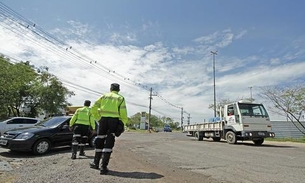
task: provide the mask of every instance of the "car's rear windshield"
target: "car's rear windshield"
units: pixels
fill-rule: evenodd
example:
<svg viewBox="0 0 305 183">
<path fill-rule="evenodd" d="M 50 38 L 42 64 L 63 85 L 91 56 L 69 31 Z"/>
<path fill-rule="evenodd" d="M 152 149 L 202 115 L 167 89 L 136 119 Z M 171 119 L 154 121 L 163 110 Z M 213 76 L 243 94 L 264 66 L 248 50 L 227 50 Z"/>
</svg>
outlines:
<svg viewBox="0 0 305 183">
<path fill-rule="evenodd" d="M 36 126 L 42 126 L 49 127 L 53 127 L 57 126 L 63 122 L 67 120 L 67 118 L 63 117 L 54 117 L 47 119 L 36 124 Z"/>
</svg>

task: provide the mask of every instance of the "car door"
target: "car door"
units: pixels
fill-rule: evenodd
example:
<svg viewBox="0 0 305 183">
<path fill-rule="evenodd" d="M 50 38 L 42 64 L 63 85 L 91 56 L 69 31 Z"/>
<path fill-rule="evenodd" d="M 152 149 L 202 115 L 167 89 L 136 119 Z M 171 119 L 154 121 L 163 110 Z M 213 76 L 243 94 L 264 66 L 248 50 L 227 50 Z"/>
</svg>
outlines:
<svg viewBox="0 0 305 183">
<path fill-rule="evenodd" d="M 70 118 L 67 118 L 62 124 L 57 127 L 54 135 L 53 136 L 53 143 L 55 146 L 64 145 L 70 145 L 72 142 L 73 132 L 69 130 L 69 124 Z"/>
</svg>

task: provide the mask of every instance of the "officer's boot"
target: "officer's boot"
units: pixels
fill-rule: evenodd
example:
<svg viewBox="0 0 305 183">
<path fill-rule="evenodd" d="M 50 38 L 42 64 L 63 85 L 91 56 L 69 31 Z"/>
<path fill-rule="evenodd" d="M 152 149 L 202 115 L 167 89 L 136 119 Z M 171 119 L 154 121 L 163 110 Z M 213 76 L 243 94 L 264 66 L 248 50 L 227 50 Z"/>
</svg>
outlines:
<svg viewBox="0 0 305 183">
<path fill-rule="evenodd" d="M 108 153 L 103 153 L 102 158 L 102 162 L 101 167 L 100 174 L 107 174 L 109 170 L 108 170 L 107 166 L 108 166 L 111 154 L 112 153 L 106 152 Z"/>
<path fill-rule="evenodd" d="M 80 151 L 79 156 L 85 156 L 84 147 L 86 146 L 80 146 Z"/>
<path fill-rule="evenodd" d="M 93 161 L 91 162 L 90 163 L 90 168 L 97 169 L 99 168 L 99 165 L 102 154 L 101 152 L 95 152 L 95 156 Z"/>
<path fill-rule="evenodd" d="M 72 145 L 72 154 L 71 159 L 76 159 L 76 157 L 78 146 L 76 145 Z"/>
</svg>

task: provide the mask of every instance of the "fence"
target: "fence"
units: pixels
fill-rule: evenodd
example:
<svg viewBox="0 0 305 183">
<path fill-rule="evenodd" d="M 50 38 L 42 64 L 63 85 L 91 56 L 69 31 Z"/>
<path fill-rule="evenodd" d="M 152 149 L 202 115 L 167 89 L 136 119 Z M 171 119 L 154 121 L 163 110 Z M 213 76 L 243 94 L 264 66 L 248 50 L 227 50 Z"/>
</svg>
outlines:
<svg viewBox="0 0 305 183">
<path fill-rule="evenodd" d="M 271 121 L 272 127 L 272 131 L 275 132 L 275 137 L 280 138 L 284 138 L 288 137 L 293 138 L 300 138 L 305 136 L 305 135 L 298 130 L 292 122 L 288 121 Z M 305 131 L 305 130 L 300 124 L 296 123 L 295 123 L 304 133 Z M 305 126 L 305 122 L 301 122 L 304 126 Z"/>
</svg>

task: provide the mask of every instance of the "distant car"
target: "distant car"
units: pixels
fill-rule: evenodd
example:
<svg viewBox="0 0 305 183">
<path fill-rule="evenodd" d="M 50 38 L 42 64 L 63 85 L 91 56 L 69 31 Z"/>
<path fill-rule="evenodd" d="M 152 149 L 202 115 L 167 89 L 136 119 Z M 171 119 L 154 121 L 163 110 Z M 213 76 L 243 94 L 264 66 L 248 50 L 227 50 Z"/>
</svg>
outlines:
<svg viewBox="0 0 305 183">
<path fill-rule="evenodd" d="M 69 129 L 69 122 L 72 116 L 56 116 L 58 117 L 53 117 L 39 123 L 32 127 L 17 129 L 5 132 L 0 138 L 0 147 L 5 148 L 15 151 L 31 151 L 35 154 L 41 155 L 47 153 L 52 147 L 63 146 L 72 144 L 72 139 L 73 133 Z M 89 146 L 94 147 L 94 140 L 97 134 L 92 134 L 88 139 Z"/>
<path fill-rule="evenodd" d="M 20 128 L 33 126 L 39 122 L 40 122 L 40 120 L 36 118 L 22 117 L 14 117 L 0 121 L 0 136 L 6 131 L 7 131 Z"/>
<path fill-rule="evenodd" d="M 164 126 L 164 132 L 172 132 L 172 128 L 171 130 L 170 126 Z"/>
</svg>

